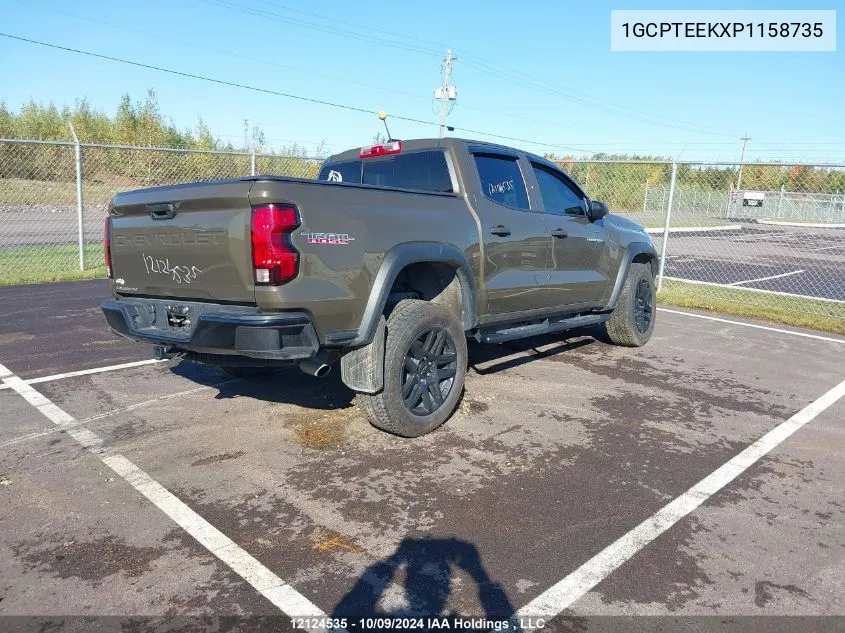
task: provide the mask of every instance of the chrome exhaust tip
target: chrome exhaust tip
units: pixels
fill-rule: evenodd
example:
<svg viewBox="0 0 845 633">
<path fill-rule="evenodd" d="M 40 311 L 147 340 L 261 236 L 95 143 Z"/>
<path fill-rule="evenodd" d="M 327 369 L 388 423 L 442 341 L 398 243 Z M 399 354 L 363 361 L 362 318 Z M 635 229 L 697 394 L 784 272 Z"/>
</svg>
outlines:
<svg viewBox="0 0 845 633">
<path fill-rule="evenodd" d="M 299 362 L 299 368 L 305 373 L 320 378 L 324 377 L 329 374 L 331 370 L 331 366 L 320 359 L 315 357 L 316 358 L 308 358 L 304 359 Z"/>
</svg>

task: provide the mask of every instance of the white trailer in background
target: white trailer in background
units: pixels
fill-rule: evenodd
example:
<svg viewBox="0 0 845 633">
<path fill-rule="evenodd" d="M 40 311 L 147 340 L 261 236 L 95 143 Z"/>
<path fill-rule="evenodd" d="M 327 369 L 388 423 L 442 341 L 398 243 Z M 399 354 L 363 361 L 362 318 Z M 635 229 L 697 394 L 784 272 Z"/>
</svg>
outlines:
<svg viewBox="0 0 845 633">
<path fill-rule="evenodd" d="M 765 196 L 764 192 L 756 191 L 744 191 L 742 195 L 742 206 L 762 207 L 764 202 Z"/>
</svg>

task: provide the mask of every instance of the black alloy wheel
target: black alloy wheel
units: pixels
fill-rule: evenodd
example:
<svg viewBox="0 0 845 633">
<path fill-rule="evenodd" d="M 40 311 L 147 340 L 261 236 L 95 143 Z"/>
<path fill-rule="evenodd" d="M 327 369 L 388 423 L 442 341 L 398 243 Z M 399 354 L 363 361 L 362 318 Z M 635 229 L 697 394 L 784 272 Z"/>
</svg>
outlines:
<svg viewBox="0 0 845 633">
<path fill-rule="evenodd" d="M 640 279 L 636 289 L 634 311 L 635 309 L 635 321 L 637 329 L 641 333 L 647 333 L 651 324 L 653 308 L 653 299 L 651 287 L 647 279 Z"/>
<path fill-rule="evenodd" d="M 442 406 L 453 386 L 457 369 L 457 353 L 455 344 L 448 332 L 440 328 L 433 328 L 423 332 L 412 342 L 407 351 L 404 360 L 401 383 L 401 393 L 405 406 L 412 414 L 420 416 L 430 415 Z"/>
</svg>

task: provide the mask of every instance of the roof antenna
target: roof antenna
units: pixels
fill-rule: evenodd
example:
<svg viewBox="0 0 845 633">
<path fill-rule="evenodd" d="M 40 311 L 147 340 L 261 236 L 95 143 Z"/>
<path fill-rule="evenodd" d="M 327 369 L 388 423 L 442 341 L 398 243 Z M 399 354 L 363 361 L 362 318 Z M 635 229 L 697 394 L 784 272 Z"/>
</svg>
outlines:
<svg viewBox="0 0 845 633">
<path fill-rule="evenodd" d="M 385 129 L 387 134 L 387 142 L 391 142 L 397 139 L 393 139 L 388 127 L 387 122 L 388 113 L 382 110 L 378 112 L 378 117 L 384 124 Z"/>
</svg>

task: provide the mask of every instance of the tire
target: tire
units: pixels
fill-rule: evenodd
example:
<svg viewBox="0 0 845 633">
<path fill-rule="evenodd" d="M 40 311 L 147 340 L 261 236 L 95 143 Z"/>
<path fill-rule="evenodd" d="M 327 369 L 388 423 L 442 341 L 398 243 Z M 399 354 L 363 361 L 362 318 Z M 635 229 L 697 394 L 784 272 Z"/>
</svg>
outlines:
<svg viewBox="0 0 845 633">
<path fill-rule="evenodd" d="M 233 378 L 244 379 L 250 379 L 268 374 L 273 371 L 274 368 L 270 366 L 223 366 L 217 368 L 225 374 Z"/>
<path fill-rule="evenodd" d="M 639 347 L 645 345 L 651 337 L 655 326 L 656 308 L 656 294 L 654 281 L 650 264 L 633 263 L 629 270 L 616 307 L 609 320 L 605 322 L 605 330 L 609 339 L 616 345 L 632 347 Z"/>
<path fill-rule="evenodd" d="M 453 413 L 462 394 L 467 364 L 467 349 L 465 333 L 457 319 L 440 305 L 420 300 L 401 300 L 387 319 L 384 367 L 384 388 L 377 394 L 358 394 L 358 403 L 372 425 L 389 433 L 404 437 L 419 437 L 432 431 L 444 423 Z"/>
</svg>

